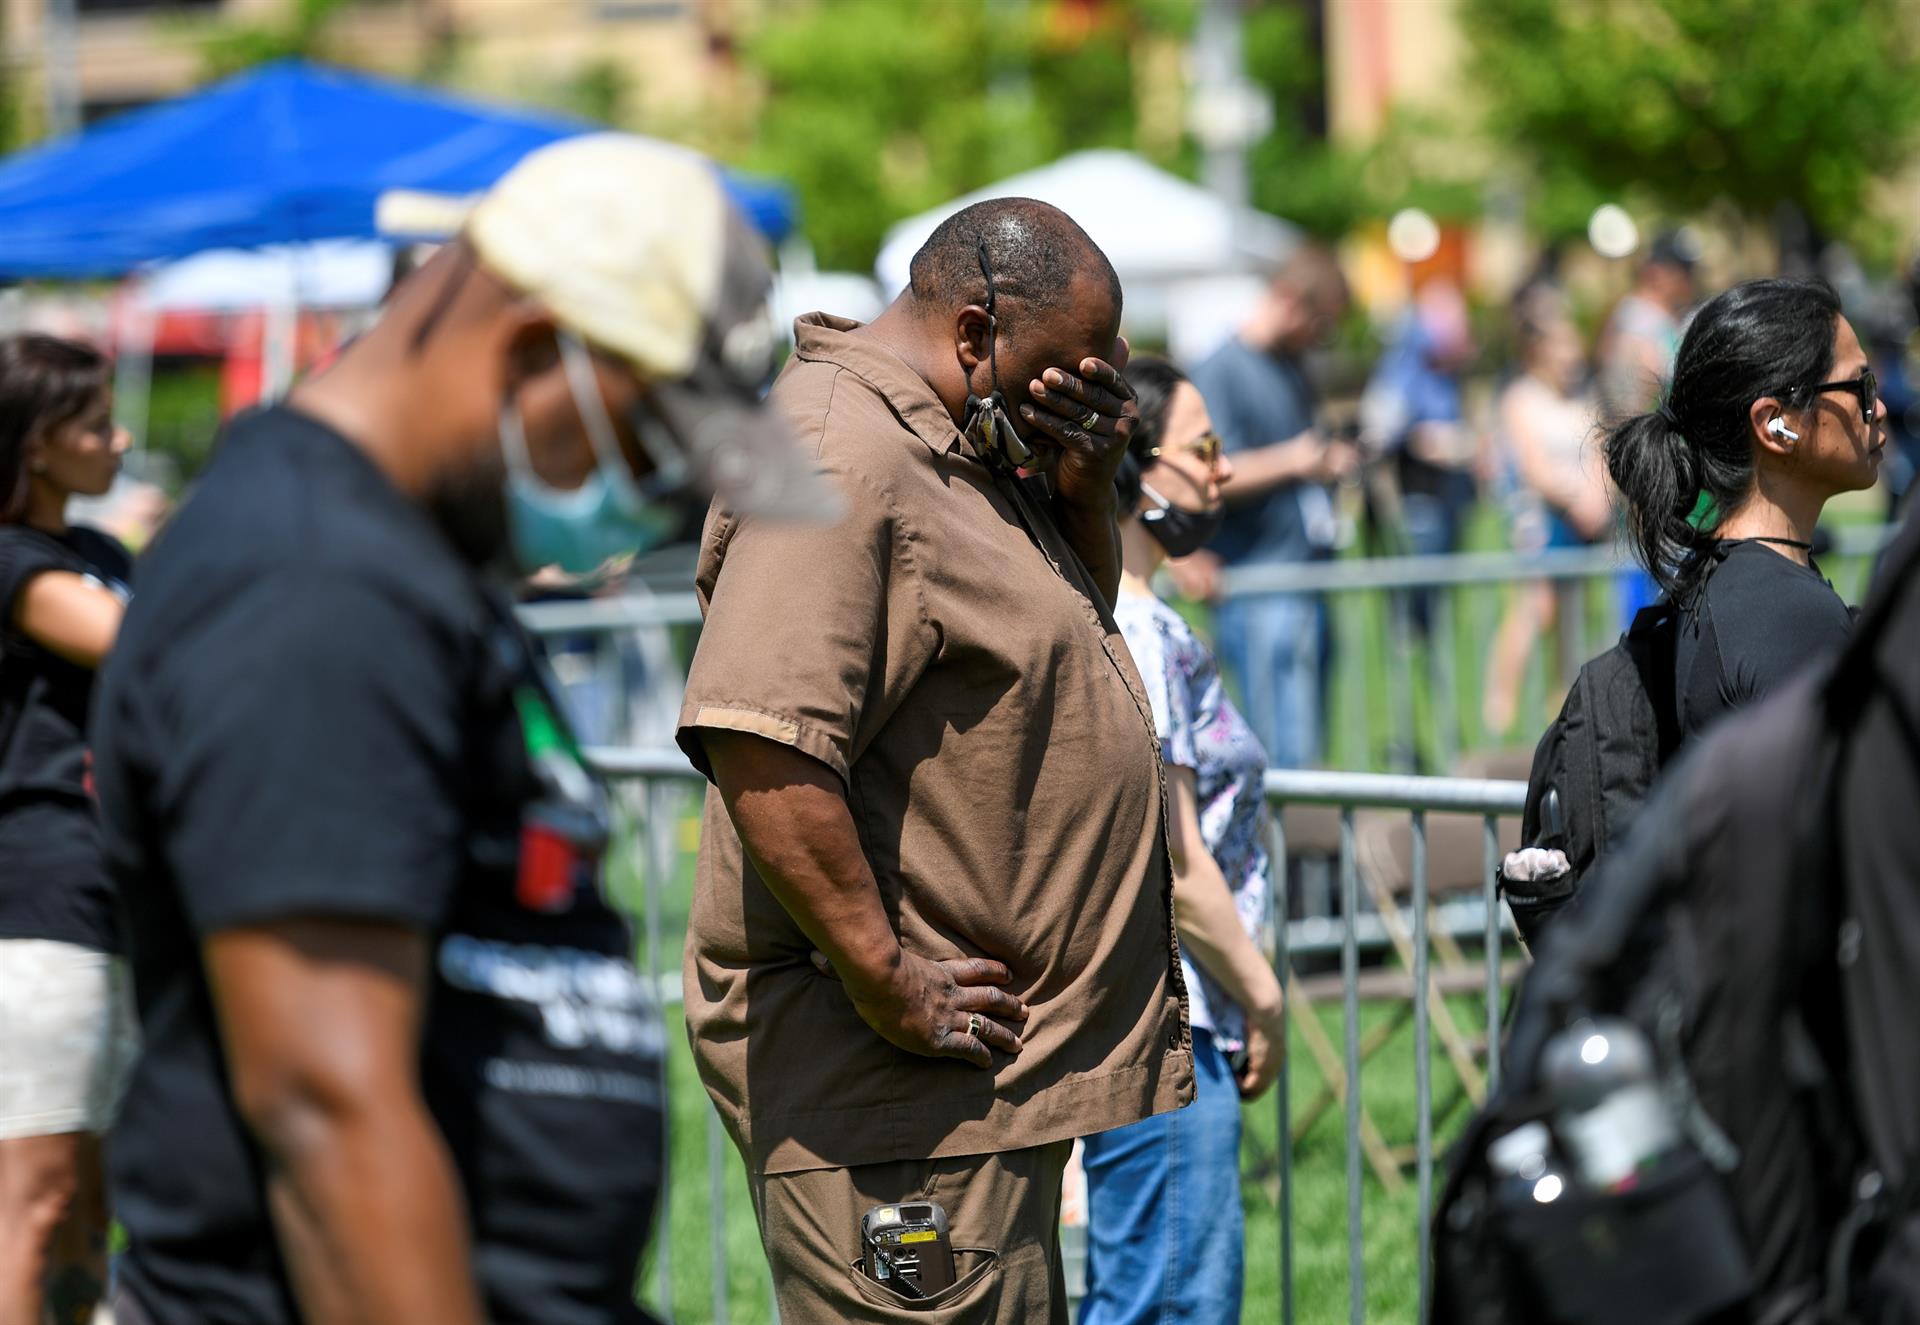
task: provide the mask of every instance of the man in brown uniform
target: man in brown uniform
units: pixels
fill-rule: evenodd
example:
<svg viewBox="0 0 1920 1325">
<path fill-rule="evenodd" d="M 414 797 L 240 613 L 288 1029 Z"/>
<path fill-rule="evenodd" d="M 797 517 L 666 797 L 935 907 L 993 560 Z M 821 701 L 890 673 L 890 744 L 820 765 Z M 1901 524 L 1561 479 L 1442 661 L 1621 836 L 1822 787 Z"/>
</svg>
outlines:
<svg viewBox="0 0 1920 1325">
<path fill-rule="evenodd" d="M 911 287 L 870 326 L 810 314 L 772 398 L 846 495 L 851 514 L 835 528 L 781 527 L 714 508 L 705 531 L 697 580 L 707 619 L 681 718 L 680 744 L 711 777 L 685 969 L 687 1020 L 701 1074 L 747 1164 L 764 1242 L 787 1324 L 897 1319 L 904 1297 L 856 1271 L 862 1214 L 876 1205 L 931 1199 L 947 1211 L 960 1280 L 914 1308 L 946 1321 L 1067 1321 L 1056 1231 L 1061 1174 L 1073 1139 L 1189 1103 L 1194 1081 L 1173 930 L 1158 754 L 1149 704 L 1108 607 L 1119 577 L 1112 478 L 1135 412 L 1111 359 L 1124 366 L 1119 284 L 1104 256 L 1064 213 L 1027 199 L 971 207 L 943 224 L 913 261 Z"/>
</svg>

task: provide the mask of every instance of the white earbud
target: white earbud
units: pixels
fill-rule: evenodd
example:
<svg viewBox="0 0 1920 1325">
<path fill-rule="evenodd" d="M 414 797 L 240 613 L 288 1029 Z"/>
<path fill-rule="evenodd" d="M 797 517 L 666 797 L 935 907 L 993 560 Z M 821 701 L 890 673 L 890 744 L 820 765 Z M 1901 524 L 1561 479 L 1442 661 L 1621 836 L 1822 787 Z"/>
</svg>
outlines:
<svg viewBox="0 0 1920 1325">
<path fill-rule="evenodd" d="M 1776 416 L 1767 424 L 1767 431 L 1774 436 L 1792 441 L 1797 441 L 1801 438 L 1798 433 L 1788 427 L 1782 418 Z"/>
</svg>

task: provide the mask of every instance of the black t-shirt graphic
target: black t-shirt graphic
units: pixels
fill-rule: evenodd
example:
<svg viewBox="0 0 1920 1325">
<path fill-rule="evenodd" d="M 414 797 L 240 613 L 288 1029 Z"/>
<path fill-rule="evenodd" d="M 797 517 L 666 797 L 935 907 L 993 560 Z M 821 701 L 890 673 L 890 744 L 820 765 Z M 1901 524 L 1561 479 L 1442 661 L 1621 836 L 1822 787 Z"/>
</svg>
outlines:
<svg viewBox="0 0 1920 1325">
<path fill-rule="evenodd" d="M 111 1197 L 130 1238 L 123 1279 L 159 1325 L 293 1325 L 297 1318 L 263 1199 L 259 1157 L 232 1105 L 197 945 L 211 932 L 289 917 L 353 917 L 416 928 L 434 943 L 434 979 L 422 1041 L 422 1085 L 467 1194 L 476 1271 L 491 1325 L 605 1325 L 646 1319 L 631 1302 L 636 1266 L 651 1220 L 661 1161 L 660 1023 L 651 988 L 632 969 L 630 931 L 602 897 L 598 858 L 608 829 L 604 793 L 583 768 L 522 632 L 432 523 L 351 444 L 307 417 L 279 409 L 237 424 L 213 468 L 142 564 L 142 590 L 102 679 L 96 714 L 96 765 L 111 866 L 124 897 L 145 1045 L 110 1148 Z"/>
<path fill-rule="evenodd" d="M 132 562 L 125 548 L 104 533 L 77 525 L 58 535 L 18 524 L 0 524 L 0 938 L 56 940 L 110 953 L 117 947 L 111 893 L 104 866 L 97 817 L 88 784 L 87 721 L 95 671 L 60 657 L 18 631 L 13 624 L 19 597 L 34 578 L 49 571 L 85 575 L 126 598 Z"/>
<path fill-rule="evenodd" d="M 1682 732 L 1689 740 L 1725 714 L 1756 702 L 1812 661 L 1843 648 L 1852 627 L 1852 613 L 1817 568 L 1801 565 L 1761 542 L 1747 541 L 1725 544 L 1716 554 L 1723 558 L 1683 615 L 1676 643 L 1676 694 Z"/>
</svg>

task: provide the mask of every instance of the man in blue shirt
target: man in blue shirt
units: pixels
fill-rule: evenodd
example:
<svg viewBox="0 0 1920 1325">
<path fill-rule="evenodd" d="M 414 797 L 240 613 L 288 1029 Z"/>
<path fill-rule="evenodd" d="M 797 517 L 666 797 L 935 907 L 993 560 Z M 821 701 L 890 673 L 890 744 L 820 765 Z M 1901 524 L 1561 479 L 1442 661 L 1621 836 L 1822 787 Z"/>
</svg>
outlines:
<svg viewBox="0 0 1920 1325">
<path fill-rule="evenodd" d="M 1353 474 L 1358 458 L 1352 445 L 1322 437 L 1314 428 L 1317 397 L 1301 360 L 1332 334 L 1348 304 L 1348 288 L 1330 252 L 1305 245 L 1290 258 L 1239 332 L 1193 371 L 1191 379 L 1206 400 L 1225 449 L 1233 455 L 1235 481 L 1224 493 L 1228 509 L 1220 533 L 1182 581 L 1184 588 L 1211 596 L 1217 568 L 1306 562 L 1330 557 L 1337 527 L 1328 486 Z M 1323 756 L 1322 687 L 1324 612 L 1318 597 L 1301 594 L 1257 594 L 1219 601 L 1215 621 L 1219 654 L 1240 685 L 1246 714 L 1276 767 L 1310 767 Z"/>
</svg>

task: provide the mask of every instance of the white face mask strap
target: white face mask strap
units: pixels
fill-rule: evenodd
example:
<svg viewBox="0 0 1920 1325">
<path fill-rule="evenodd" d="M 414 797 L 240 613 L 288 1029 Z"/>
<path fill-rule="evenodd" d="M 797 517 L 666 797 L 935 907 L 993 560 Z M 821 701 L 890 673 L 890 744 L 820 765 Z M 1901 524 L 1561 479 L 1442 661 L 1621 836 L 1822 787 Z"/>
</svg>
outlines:
<svg viewBox="0 0 1920 1325">
<path fill-rule="evenodd" d="M 510 398 L 500 405 L 498 426 L 503 458 L 510 473 L 543 489 L 552 490 L 539 477 L 532 467 L 522 416 L 516 399 Z"/>
<path fill-rule="evenodd" d="M 1143 482 L 1140 490 L 1156 504 L 1157 509 L 1142 513 L 1141 518 L 1147 520 L 1160 518 L 1168 510 L 1172 509 L 1172 503 L 1150 486 Z"/>
<path fill-rule="evenodd" d="M 575 403 L 596 456 L 598 467 L 609 486 L 624 502 L 637 507 L 641 499 L 620 446 L 588 351 L 584 344 L 568 332 L 561 330 L 555 332 L 561 358 Z"/>
</svg>

